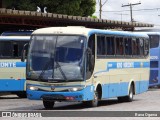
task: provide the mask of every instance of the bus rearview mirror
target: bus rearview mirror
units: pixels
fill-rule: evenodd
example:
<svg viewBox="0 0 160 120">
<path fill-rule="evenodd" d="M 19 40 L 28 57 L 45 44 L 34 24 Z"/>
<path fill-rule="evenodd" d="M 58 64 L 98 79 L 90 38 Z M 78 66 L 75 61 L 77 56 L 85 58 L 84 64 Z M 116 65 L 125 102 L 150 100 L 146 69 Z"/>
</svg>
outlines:
<svg viewBox="0 0 160 120">
<path fill-rule="evenodd" d="M 28 47 L 28 43 L 26 43 L 23 47 L 23 49 L 21 55 L 21 61 L 24 62 L 25 61 L 26 51 Z"/>
</svg>

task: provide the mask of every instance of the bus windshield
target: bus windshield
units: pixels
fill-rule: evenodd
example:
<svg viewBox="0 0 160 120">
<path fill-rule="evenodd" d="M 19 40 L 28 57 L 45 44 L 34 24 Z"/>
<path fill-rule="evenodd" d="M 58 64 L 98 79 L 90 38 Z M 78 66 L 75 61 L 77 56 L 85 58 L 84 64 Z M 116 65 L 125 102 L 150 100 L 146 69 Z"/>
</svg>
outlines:
<svg viewBox="0 0 160 120">
<path fill-rule="evenodd" d="M 30 45 L 27 68 L 27 78 L 31 80 L 35 80 L 47 82 L 56 82 L 69 81 L 73 81 L 84 80 L 83 76 L 84 72 L 83 57 L 84 49 L 84 45 L 86 38 L 82 36 L 64 36 L 38 35 L 34 35 L 33 37 L 32 35 L 32 40 Z"/>
</svg>

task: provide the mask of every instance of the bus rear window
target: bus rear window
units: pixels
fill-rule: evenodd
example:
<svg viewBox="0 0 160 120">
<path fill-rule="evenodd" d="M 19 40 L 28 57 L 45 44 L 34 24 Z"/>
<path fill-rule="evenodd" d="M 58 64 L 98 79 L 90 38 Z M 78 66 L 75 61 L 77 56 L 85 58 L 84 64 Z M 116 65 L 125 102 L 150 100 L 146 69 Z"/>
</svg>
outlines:
<svg viewBox="0 0 160 120">
<path fill-rule="evenodd" d="M 150 48 L 155 48 L 159 46 L 159 36 L 157 35 L 149 35 L 150 41 Z"/>
</svg>

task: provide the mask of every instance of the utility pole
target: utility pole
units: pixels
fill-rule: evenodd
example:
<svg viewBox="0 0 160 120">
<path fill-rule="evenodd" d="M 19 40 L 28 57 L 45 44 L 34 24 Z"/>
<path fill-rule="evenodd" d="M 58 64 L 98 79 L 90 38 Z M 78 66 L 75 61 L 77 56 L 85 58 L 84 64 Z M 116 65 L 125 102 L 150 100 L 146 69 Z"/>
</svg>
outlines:
<svg viewBox="0 0 160 120">
<path fill-rule="evenodd" d="M 123 5 L 122 3 L 122 7 L 126 7 L 130 6 L 130 11 L 131 21 L 133 24 L 133 17 L 132 10 L 132 6 L 141 4 L 141 2 L 137 3 L 133 3 L 135 4 L 129 3 L 127 4 L 129 5 Z"/>
<path fill-rule="evenodd" d="M 98 0 L 99 4 L 99 19 L 101 19 L 102 12 L 102 8 L 108 0 L 106 0 L 102 5 L 102 0 Z"/>
<path fill-rule="evenodd" d="M 102 8 L 102 1 L 100 0 L 99 3 L 100 8 L 99 10 L 100 14 L 99 12 L 99 17 L 101 20 Z"/>
</svg>

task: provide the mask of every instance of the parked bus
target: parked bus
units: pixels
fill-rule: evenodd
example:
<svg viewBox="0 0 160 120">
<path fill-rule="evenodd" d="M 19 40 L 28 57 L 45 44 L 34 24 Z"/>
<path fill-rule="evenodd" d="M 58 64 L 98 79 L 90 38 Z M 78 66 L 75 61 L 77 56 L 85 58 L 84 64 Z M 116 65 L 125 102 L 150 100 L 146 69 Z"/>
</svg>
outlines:
<svg viewBox="0 0 160 120">
<path fill-rule="evenodd" d="M 141 29 L 143 30 L 138 30 L 138 32 L 140 32 L 144 34 L 144 33 L 147 34 L 148 34 L 150 43 L 150 74 L 149 85 L 150 89 L 152 87 L 160 87 L 160 66 L 159 68 L 160 64 L 159 62 L 160 54 L 160 42 L 159 44 L 160 38 L 160 30 L 158 29 Z"/>
<path fill-rule="evenodd" d="M 153 87 L 157 86 L 160 87 L 160 61 L 159 63 L 160 59 L 159 61 L 160 57 L 160 42 L 159 44 L 160 40 L 160 32 L 148 32 L 147 34 L 149 35 L 150 41 L 150 76 L 149 83 L 149 87 Z"/>
<path fill-rule="evenodd" d="M 133 95 L 142 93 L 148 90 L 149 78 L 149 70 L 150 65 L 149 58 L 149 38 L 147 34 L 143 34 L 127 32 L 92 29 L 81 27 L 53 27 L 49 28 L 44 28 L 34 31 L 31 37 L 31 42 L 29 48 L 27 60 L 26 77 L 27 95 L 28 99 L 35 100 L 43 100 L 43 104 L 46 109 L 54 107 L 55 101 L 77 101 L 82 102 L 87 105 L 94 107 L 98 105 L 98 101 L 110 98 L 114 98 L 117 97 L 119 101 L 126 101 L 131 102 L 133 99 Z"/>
<path fill-rule="evenodd" d="M 16 94 L 20 97 L 22 98 L 26 97 L 26 88 L 25 81 L 26 77 L 25 76 L 26 68 L 26 64 L 25 62 L 21 62 L 21 56 L 22 50 L 25 44 L 29 42 L 30 41 L 30 37 L 28 36 L 0 36 L 0 94 L 8 93 L 12 93 Z"/>
</svg>

